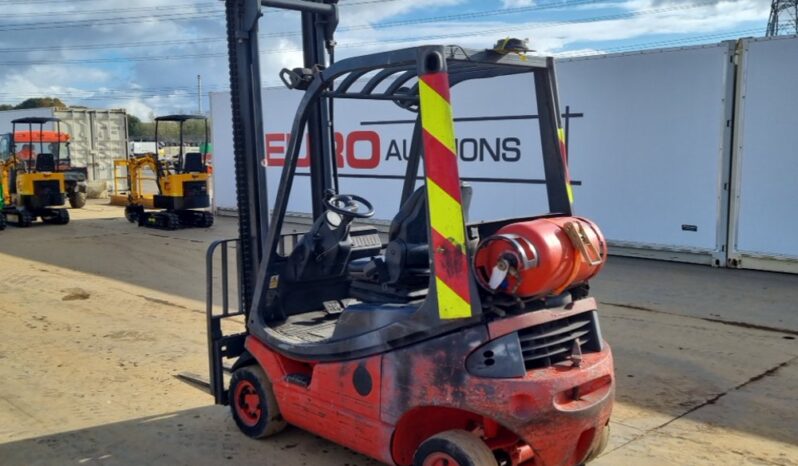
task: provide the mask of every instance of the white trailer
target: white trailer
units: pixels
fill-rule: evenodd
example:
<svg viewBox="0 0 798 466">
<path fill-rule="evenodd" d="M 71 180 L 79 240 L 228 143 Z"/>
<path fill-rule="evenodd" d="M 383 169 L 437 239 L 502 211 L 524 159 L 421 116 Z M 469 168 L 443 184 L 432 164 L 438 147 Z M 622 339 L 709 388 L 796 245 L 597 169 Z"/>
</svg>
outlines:
<svg viewBox="0 0 798 466">
<path fill-rule="evenodd" d="M 127 116 L 125 110 L 111 110 L 76 108 L 37 108 L 31 109 L 0 111 L 0 133 L 10 133 L 12 129 L 11 120 L 26 117 L 55 117 L 61 119 L 61 131 L 70 135 L 70 149 L 73 166 L 87 168 L 89 181 L 108 184 L 113 182 L 113 160 L 125 158 L 127 149 Z M 55 130 L 52 124 L 47 124 L 44 130 Z"/>
</svg>

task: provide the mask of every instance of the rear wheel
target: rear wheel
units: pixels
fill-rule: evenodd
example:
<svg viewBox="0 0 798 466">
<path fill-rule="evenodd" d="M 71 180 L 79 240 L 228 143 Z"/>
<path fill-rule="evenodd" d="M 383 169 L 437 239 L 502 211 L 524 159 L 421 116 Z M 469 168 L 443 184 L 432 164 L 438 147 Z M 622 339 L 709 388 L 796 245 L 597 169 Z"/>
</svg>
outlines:
<svg viewBox="0 0 798 466">
<path fill-rule="evenodd" d="M 70 194 L 68 198 L 71 207 L 77 209 L 85 207 L 87 197 L 86 193 L 79 192 L 75 192 Z"/>
<path fill-rule="evenodd" d="M 414 455 L 413 466 L 498 466 L 497 460 L 489 448 L 480 438 L 473 434 L 462 430 L 451 430 L 433 436 L 423 442 Z"/>
<path fill-rule="evenodd" d="M 5 215 L 1 212 L 0 213 L 0 231 L 5 229 L 7 225 L 7 223 Z"/>
<path fill-rule="evenodd" d="M 284 429 L 287 425 L 280 412 L 271 383 L 261 368 L 255 364 L 237 369 L 233 374 L 230 382 L 229 397 L 232 414 L 235 421 L 240 430 L 248 436 L 254 438 L 265 438 L 278 433 Z"/>
</svg>

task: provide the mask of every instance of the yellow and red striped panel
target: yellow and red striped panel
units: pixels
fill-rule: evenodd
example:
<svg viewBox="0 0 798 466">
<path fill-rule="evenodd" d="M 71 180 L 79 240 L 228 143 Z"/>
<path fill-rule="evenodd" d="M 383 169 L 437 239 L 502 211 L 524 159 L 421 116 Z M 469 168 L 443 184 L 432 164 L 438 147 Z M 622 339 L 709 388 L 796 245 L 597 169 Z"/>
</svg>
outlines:
<svg viewBox="0 0 798 466">
<path fill-rule="evenodd" d="M 562 128 L 558 128 L 558 137 L 562 158 L 565 176 L 566 187 L 569 201 L 572 205 L 574 201 L 573 189 L 572 188 L 569 170 L 568 160 L 567 153 L 567 148 L 565 136 L 565 132 Z"/>
<path fill-rule="evenodd" d="M 466 249 L 465 230 L 451 106 L 447 72 L 436 72 L 419 76 L 419 91 L 428 205 L 432 238 L 431 242 L 439 315 L 441 319 L 454 319 L 471 317 L 470 273 Z"/>
</svg>

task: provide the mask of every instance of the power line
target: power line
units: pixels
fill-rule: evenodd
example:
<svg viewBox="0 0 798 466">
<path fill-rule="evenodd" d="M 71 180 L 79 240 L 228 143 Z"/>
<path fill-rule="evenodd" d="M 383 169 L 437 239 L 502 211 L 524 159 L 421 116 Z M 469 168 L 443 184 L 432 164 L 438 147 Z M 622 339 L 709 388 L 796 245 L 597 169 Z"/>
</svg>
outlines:
<svg viewBox="0 0 798 466">
<path fill-rule="evenodd" d="M 712 40 L 735 39 L 749 35 L 762 35 L 764 31 L 761 27 L 759 28 L 729 31 L 722 33 L 701 35 L 669 40 L 645 42 L 640 42 L 618 46 L 610 47 L 588 52 L 581 51 L 565 52 L 555 54 L 557 58 L 574 58 L 606 55 L 611 53 L 644 51 L 651 49 L 668 47 L 682 45 L 692 45 Z"/>
<path fill-rule="evenodd" d="M 355 48 L 366 47 L 388 43 L 416 43 L 416 42 L 495 33 L 500 34 L 511 31 L 524 30 L 534 27 L 536 30 L 565 25 L 590 23 L 644 16 L 669 12 L 699 8 L 715 2 L 709 0 L 693 4 L 643 10 L 593 17 L 523 25 L 444 34 L 388 39 L 370 42 L 341 43 L 337 47 L 344 48 Z M 93 64 L 146 61 L 153 60 L 169 60 L 225 57 L 228 52 L 205 52 L 194 54 L 134 56 L 90 59 L 73 59 L 55 60 L 51 59 L 16 61 L 0 62 L 0 65 L 13 66 L 57 64 Z M 298 48 L 290 49 L 282 48 L 280 49 L 266 49 L 261 52 L 267 54 L 302 51 Z M 293 33 L 274 33 L 263 37 L 282 37 Z M 427 18 L 417 20 L 427 22 Z M 405 22 L 401 25 L 414 24 Z"/>
<path fill-rule="evenodd" d="M 125 8 L 94 10 L 77 10 L 47 11 L 5 14 L 4 17 L 12 19 L 24 17 L 61 16 L 88 16 L 100 14 L 115 13 L 149 11 L 149 12 L 179 9 L 198 8 L 211 8 L 220 6 L 218 2 L 208 2 L 204 3 L 192 3 L 164 5 L 151 6 L 147 7 Z"/>
<path fill-rule="evenodd" d="M 203 10 L 203 12 L 181 13 L 173 13 L 157 15 L 150 14 L 137 16 L 128 16 L 67 21 L 58 23 L 53 23 L 52 21 L 44 22 L 25 23 L 0 25 L 0 32 L 5 31 L 17 31 L 43 29 L 59 29 L 83 27 L 113 25 L 135 23 L 140 23 L 160 21 L 166 19 L 173 21 L 179 21 L 205 19 L 209 19 L 208 12 Z"/>
<path fill-rule="evenodd" d="M 157 21 L 163 19 L 175 21 L 181 21 L 199 19 L 221 19 L 223 15 L 223 10 L 216 7 L 220 4 L 207 2 L 209 3 L 185 4 L 179 8 L 188 8 L 207 9 L 208 11 L 185 13 L 171 13 L 159 15 L 148 14 L 141 16 L 123 16 L 69 21 L 53 24 L 51 21 L 0 25 L 0 31 L 10 31 L 64 28 L 73 28 L 87 26 L 110 25 Z M 437 17 L 421 18 L 374 24 L 363 24 L 339 29 L 339 31 L 346 31 L 370 29 L 428 23 L 438 21 L 447 21 L 463 19 L 473 19 L 486 17 L 521 13 L 540 10 L 559 8 L 566 6 L 577 6 L 594 3 L 598 3 L 602 0 L 577 0 L 567 3 L 555 2 L 524 7 L 485 10 Z M 172 9 L 174 6 L 154 6 L 149 8 L 135 8 L 107 10 L 98 10 L 82 12 L 73 10 L 62 12 L 49 12 L 24 14 L 26 16 L 79 15 L 111 13 L 117 13 L 121 11 L 146 11 Z M 352 6 L 381 3 L 398 0 L 361 0 L 341 4 L 341 6 Z M 297 36 L 302 33 L 298 31 L 265 34 L 264 37 L 274 37 Z M 218 17 L 209 17 L 207 13 L 218 13 Z"/>
<path fill-rule="evenodd" d="M 372 28 L 377 29 L 409 25 L 447 21 L 453 21 L 519 13 L 563 7 L 562 1 L 546 4 L 539 4 L 534 6 L 513 8 L 501 10 L 485 10 L 452 15 L 436 16 L 373 24 L 364 24 L 341 28 L 337 31 L 342 32 L 368 29 Z M 194 39 L 160 41 L 116 43 L 112 44 L 88 44 L 68 46 L 41 46 L 25 48 L 6 48 L 0 49 L 1 53 L 22 53 L 36 51 L 71 50 L 89 50 L 111 48 L 127 48 L 214 42 L 221 42 L 227 39 L 223 37 L 207 37 Z M 288 37 L 301 35 L 300 30 L 265 34 L 260 35 L 261 38 L 274 37 Z M 566 4 L 570 6 L 576 6 L 601 2 L 605 0 L 577 0 Z"/>
</svg>

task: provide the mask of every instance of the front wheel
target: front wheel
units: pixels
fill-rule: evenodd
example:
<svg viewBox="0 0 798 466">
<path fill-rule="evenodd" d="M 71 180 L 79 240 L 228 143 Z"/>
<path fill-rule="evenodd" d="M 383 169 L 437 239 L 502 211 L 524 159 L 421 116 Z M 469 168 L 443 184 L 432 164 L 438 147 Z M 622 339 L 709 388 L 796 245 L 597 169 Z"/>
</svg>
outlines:
<svg viewBox="0 0 798 466">
<path fill-rule="evenodd" d="M 262 369 L 257 364 L 237 369 L 232 375 L 229 392 L 229 399 L 233 417 L 239 429 L 249 437 L 258 439 L 268 437 L 277 434 L 285 428 L 287 424 L 282 417 L 270 382 Z"/>
<path fill-rule="evenodd" d="M 431 437 L 422 443 L 414 455 L 413 466 L 497 466 L 498 462 L 489 448 L 478 436 L 463 430 L 450 430 Z"/>
</svg>

